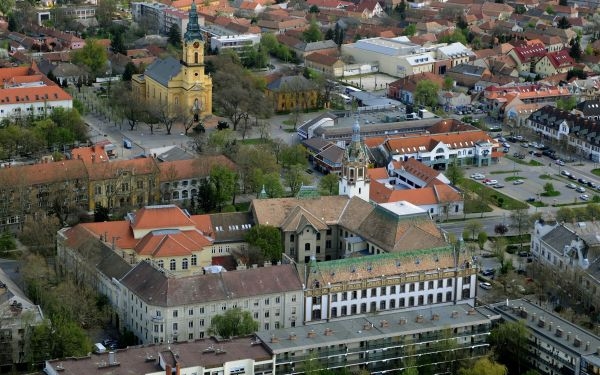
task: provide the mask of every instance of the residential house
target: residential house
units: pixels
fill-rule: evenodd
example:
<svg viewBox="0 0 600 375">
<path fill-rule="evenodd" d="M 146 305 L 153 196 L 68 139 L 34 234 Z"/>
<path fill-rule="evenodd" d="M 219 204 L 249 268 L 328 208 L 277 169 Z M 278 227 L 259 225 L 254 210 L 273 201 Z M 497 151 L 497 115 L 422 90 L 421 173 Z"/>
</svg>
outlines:
<svg viewBox="0 0 600 375">
<path fill-rule="evenodd" d="M 130 49 L 126 51 L 126 56 L 136 67 L 147 66 L 151 64 L 156 60 L 156 56 L 152 55 L 148 50 L 144 48 L 145 49 Z"/>
<path fill-rule="evenodd" d="M 568 147 L 572 147 L 572 154 L 577 154 L 581 157 L 594 162 L 600 162 L 600 134 L 597 132 L 600 126 L 600 122 L 592 118 L 587 118 L 574 113 L 570 113 L 548 105 L 531 114 L 528 120 L 527 126 L 542 137 L 565 142 Z"/>
<path fill-rule="evenodd" d="M 224 51 L 231 50 L 235 51 L 242 58 L 244 58 L 244 54 L 246 50 L 250 47 L 258 45 L 260 42 L 261 37 L 260 34 L 243 34 L 239 35 L 211 36 L 210 45 L 211 50 L 220 53 Z"/>
<path fill-rule="evenodd" d="M 447 109 L 459 108 L 471 105 L 472 101 L 472 97 L 469 95 L 462 92 L 456 92 L 450 91 L 442 90 L 438 92 L 438 103 L 443 106 Z"/>
<path fill-rule="evenodd" d="M 520 99 L 516 99 L 507 104 L 505 110 L 504 123 L 513 128 L 515 132 L 520 133 L 522 129 L 524 129 L 527 124 L 527 121 L 531 114 L 535 112 L 546 105 L 542 103 L 523 103 Z"/>
<path fill-rule="evenodd" d="M 82 81 L 83 79 L 88 77 L 89 74 L 87 70 L 76 65 L 71 63 L 66 62 L 64 63 L 59 63 L 52 69 L 52 73 L 56 78 L 57 81 L 61 83 L 61 85 L 75 85 L 78 81 Z"/>
<path fill-rule="evenodd" d="M 461 43 L 457 42 L 444 46 L 442 46 L 436 49 L 437 54 L 436 58 L 441 61 L 449 59 L 450 63 L 447 69 L 463 64 L 467 63 L 475 59 L 475 55 L 470 48 L 466 47 Z M 442 71 L 437 74 L 444 74 L 446 70 Z"/>
<path fill-rule="evenodd" d="M 529 76 L 529 73 L 535 73 L 535 69 L 536 65 L 546 54 L 546 47 L 542 44 L 535 44 L 530 46 L 516 47 L 511 50 L 508 54 L 514 60 L 517 65 L 517 69 L 521 75 Z"/>
<path fill-rule="evenodd" d="M 587 100 L 577 104 L 576 110 L 580 112 L 583 117 L 596 120 L 600 120 L 600 100 Z"/>
<path fill-rule="evenodd" d="M 275 375 L 275 357 L 264 344 L 250 337 L 242 337 L 229 340 L 223 340 L 212 338 L 193 341 L 182 340 L 176 343 L 171 342 L 160 345 L 138 346 L 100 354 L 89 354 L 85 357 L 47 360 L 44 369 L 44 373 L 51 374 L 63 373 L 72 374 L 96 373 L 100 375 L 107 375 L 113 373 L 117 367 L 123 370 L 138 374 L 184 374 L 201 373 L 213 371 L 218 373 L 258 375 Z"/>
<path fill-rule="evenodd" d="M 272 82 L 267 85 L 266 96 L 272 101 L 275 111 L 279 112 L 284 111 L 317 109 L 318 104 L 317 100 L 318 96 L 318 91 L 316 87 L 313 83 L 302 76 L 283 76 Z"/>
<path fill-rule="evenodd" d="M 234 170 L 236 165 L 225 156 L 221 155 L 215 156 L 204 156 L 201 158 L 182 160 L 166 161 L 157 165 L 160 172 L 160 181 L 161 201 L 165 203 L 175 202 L 186 203 L 193 197 L 197 197 L 198 191 L 201 181 L 209 178 L 212 169 L 216 166 L 222 166 Z"/>
<path fill-rule="evenodd" d="M 370 19 L 374 17 L 380 17 L 385 14 L 384 10 L 379 1 L 375 0 L 361 0 L 358 4 L 350 6 L 345 8 L 350 16 L 356 17 L 364 19 Z"/>
<path fill-rule="evenodd" d="M 264 19 L 260 19 L 257 23 L 260 28 L 262 32 L 272 32 L 276 34 L 280 34 L 284 33 L 289 30 L 303 30 L 308 27 L 308 23 L 306 19 L 298 17 L 299 18 L 289 18 L 285 20 L 277 21 Z"/>
<path fill-rule="evenodd" d="M 463 86 L 469 88 L 473 88 L 476 82 L 487 79 L 491 76 L 490 70 L 485 67 L 464 63 L 452 67 L 446 71 L 446 75 L 451 78 L 455 81 L 457 85 Z"/>
<path fill-rule="evenodd" d="M 509 19 L 514 10 L 510 5 L 502 3 L 488 2 L 487 1 L 482 4 L 481 8 L 481 12 L 484 18 L 487 19 L 501 20 L 505 20 Z"/>
<path fill-rule="evenodd" d="M 434 82 L 441 88 L 444 80 L 443 77 L 432 73 L 424 73 L 422 74 L 414 75 L 402 78 L 389 84 L 388 89 L 387 96 L 391 98 L 397 99 L 407 104 L 414 104 L 414 92 L 419 81 L 424 80 L 428 80 Z"/>
<path fill-rule="evenodd" d="M 514 83 L 500 86 L 496 85 L 487 87 L 484 91 L 484 99 L 491 114 L 501 119 L 505 117 L 505 111 L 507 104 L 513 100 L 518 99 L 525 103 L 540 103 L 553 104 L 558 99 L 570 97 L 572 94 L 567 87 L 542 85 L 540 84 L 524 84 Z"/>
<path fill-rule="evenodd" d="M 566 73 L 571 70 L 576 66 L 576 62 L 570 55 L 568 49 L 564 49 L 556 52 L 549 52 L 543 57 L 535 64 L 535 72 L 542 77 L 550 76 L 555 74 Z"/>
<path fill-rule="evenodd" d="M 315 169 L 325 174 L 334 173 L 340 175 L 341 171 L 344 154 L 344 149 L 333 142 L 327 141 L 321 138 L 310 138 L 303 141 L 302 143 L 307 149 L 309 161 Z"/>
<path fill-rule="evenodd" d="M 305 58 L 305 66 L 309 68 L 319 72 L 323 74 L 329 75 L 333 77 L 342 77 L 344 74 L 344 70 L 345 64 L 339 57 L 331 56 L 323 53 L 317 52 L 308 54 Z"/>
</svg>

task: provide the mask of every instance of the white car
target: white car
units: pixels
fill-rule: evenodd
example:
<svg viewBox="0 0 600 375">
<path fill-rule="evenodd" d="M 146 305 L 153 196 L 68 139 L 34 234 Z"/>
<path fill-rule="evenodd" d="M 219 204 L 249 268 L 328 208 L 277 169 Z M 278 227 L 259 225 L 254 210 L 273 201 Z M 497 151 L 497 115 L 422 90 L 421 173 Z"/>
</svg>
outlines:
<svg viewBox="0 0 600 375">
<path fill-rule="evenodd" d="M 584 188 L 580 186 L 578 186 L 575 190 L 580 193 L 584 193 L 586 191 L 585 188 Z"/>
<path fill-rule="evenodd" d="M 564 166 L 565 164 L 562 160 L 558 159 L 556 160 L 555 161 L 555 162 L 557 165 Z"/>
<path fill-rule="evenodd" d="M 511 183 L 514 185 L 519 185 L 524 183 L 524 181 L 520 179 L 516 180 L 515 180 Z"/>
<path fill-rule="evenodd" d="M 579 196 L 579 200 L 580 199 L 584 201 L 588 201 L 590 198 L 588 194 L 583 194 Z"/>
<path fill-rule="evenodd" d="M 473 175 L 472 173 L 470 177 L 476 180 L 481 180 L 485 179 L 485 175 L 478 173 L 474 173 Z"/>
<path fill-rule="evenodd" d="M 484 183 L 487 185 L 494 185 L 498 184 L 498 181 L 494 179 L 489 179 L 484 181 Z"/>
<path fill-rule="evenodd" d="M 479 286 L 483 289 L 489 290 L 493 288 L 492 287 L 491 283 L 487 282 L 481 282 L 480 281 Z"/>
<path fill-rule="evenodd" d="M 572 183 L 568 183 L 567 185 L 566 183 L 566 187 L 570 189 L 576 189 L 577 187 L 576 185 Z"/>
</svg>

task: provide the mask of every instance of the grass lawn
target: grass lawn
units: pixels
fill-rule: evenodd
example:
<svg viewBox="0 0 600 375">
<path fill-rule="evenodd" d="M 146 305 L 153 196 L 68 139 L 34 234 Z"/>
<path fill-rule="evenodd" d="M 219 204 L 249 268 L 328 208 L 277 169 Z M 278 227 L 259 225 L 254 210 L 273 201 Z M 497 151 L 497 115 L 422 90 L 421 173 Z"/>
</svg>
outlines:
<svg viewBox="0 0 600 375">
<path fill-rule="evenodd" d="M 246 212 L 249 210 L 250 204 L 252 202 L 240 202 L 242 203 L 237 203 L 235 204 L 235 208 L 237 212 Z"/>
<path fill-rule="evenodd" d="M 518 176 L 510 176 L 505 178 L 505 181 L 509 181 L 522 180 L 526 179 L 526 177 Z"/>
<path fill-rule="evenodd" d="M 541 174 L 539 177 L 540 179 L 551 180 L 555 179 L 555 177 L 551 175 L 547 174 Z"/>
<path fill-rule="evenodd" d="M 486 203 L 479 200 L 466 199 L 464 203 L 464 213 L 467 214 L 476 213 L 487 212 L 491 212 L 492 208 L 487 204 Z"/>
<path fill-rule="evenodd" d="M 600 168 L 596 169 L 591 170 L 591 174 L 592 173 L 595 175 L 600 176 Z"/>
<path fill-rule="evenodd" d="M 541 201 L 533 201 L 535 202 L 530 202 L 529 204 L 535 207 L 547 207 L 547 204 L 546 204 Z"/>
<path fill-rule="evenodd" d="M 490 188 L 475 181 L 466 179 L 460 182 L 460 186 L 466 190 L 476 194 L 480 197 L 483 197 L 483 201 L 488 204 L 492 204 L 498 207 L 510 210 L 520 209 L 529 207 L 525 203 L 514 199 L 494 189 Z M 478 213 L 482 211 L 474 211 Z"/>
<path fill-rule="evenodd" d="M 515 170 L 507 170 L 491 171 L 490 174 L 503 174 L 518 173 L 522 171 L 517 169 Z"/>
<path fill-rule="evenodd" d="M 510 160 L 513 161 L 518 164 L 524 165 L 535 166 L 540 166 L 544 165 L 544 164 L 536 160 L 531 160 L 528 162 L 524 160 L 509 155 L 505 155 L 505 159 L 506 158 Z"/>
</svg>

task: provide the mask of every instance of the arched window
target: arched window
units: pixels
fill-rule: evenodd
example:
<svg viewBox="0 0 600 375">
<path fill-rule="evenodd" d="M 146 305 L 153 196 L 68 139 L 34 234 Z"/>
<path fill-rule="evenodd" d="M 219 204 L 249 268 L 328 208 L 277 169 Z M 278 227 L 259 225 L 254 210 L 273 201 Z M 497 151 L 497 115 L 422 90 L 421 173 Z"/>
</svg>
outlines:
<svg viewBox="0 0 600 375">
<path fill-rule="evenodd" d="M 188 192 L 187 190 L 183 190 L 182 193 L 182 199 L 187 199 L 188 197 Z"/>
<path fill-rule="evenodd" d="M 175 271 L 176 269 L 176 261 L 175 259 L 171 259 L 170 262 L 170 269 L 171 271 Z"/>
<path fill-rule="evenodd" d="M 179 192 L 177 191 L 173 191 L 172 196 L 173 199 L 179 199 Z"/>
<path fill-rule="evenodd" d="M 310 247 L 311 249 L 310 243 L 306 243 L 305 246 L 305 251 L 310 251 Z"/>
<path fill-rule="evenodd" d="M 190 195 L 192 196 L 190 197 L 195 197 L 197 195 L 197 191 L 196 189 L 192 189 Z"/>
<path fill-rule="evenodd" d="M 194 55 L 194 63 L 195 63 L 197 64 L 199 59 L 198 56 L 198 52 L 195 52 Z"/>
<path fill-rule="evenodd" d="M 164 268 L 164 264 L 163 260 L 159 260 L 157 263 L 158 267 L 160 268 Z"/>
<path fill-rule="evenodd" d="M 186 258 L 185 257 L 182 261 L 182 268 L 183 270 L 187 270 L 188 268 L 188 259 Z"/>
<path fill-rule="evenodd" d="M 191 265 L 193 266 L 197 266 L 197 257 L 194 253 L 191 257 Z"/>
</svg>

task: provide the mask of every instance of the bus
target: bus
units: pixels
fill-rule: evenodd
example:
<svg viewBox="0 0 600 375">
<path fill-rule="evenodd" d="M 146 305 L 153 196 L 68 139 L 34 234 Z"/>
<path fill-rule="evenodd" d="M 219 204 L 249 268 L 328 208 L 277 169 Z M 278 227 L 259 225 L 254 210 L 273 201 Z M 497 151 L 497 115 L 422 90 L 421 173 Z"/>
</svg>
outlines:
<svg viewBox="0 0 600 375">
<path fill-rule="evenodd" d="M 350 104 L 352 102 L 352 98 L 350 96 L 340 93 L 338 94 L 337 94 L 344 102 L 346 104 Z"/>
</svg>

